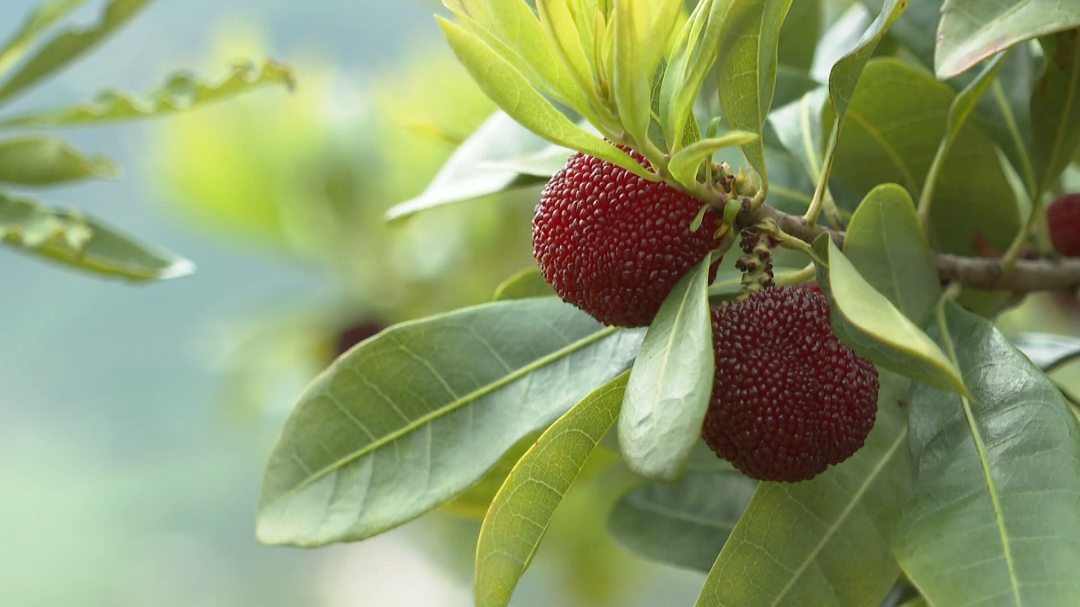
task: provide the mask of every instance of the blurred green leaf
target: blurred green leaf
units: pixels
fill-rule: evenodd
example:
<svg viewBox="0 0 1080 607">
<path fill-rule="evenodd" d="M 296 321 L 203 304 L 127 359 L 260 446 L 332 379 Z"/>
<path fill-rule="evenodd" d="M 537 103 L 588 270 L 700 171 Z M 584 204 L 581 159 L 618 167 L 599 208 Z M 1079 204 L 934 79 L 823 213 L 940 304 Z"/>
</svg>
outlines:
<svg viewBox="0 0 1080 607">
<path fill-rule="evenodd" d="M 812 65 L 822 23 L 823 9 L 821 0 L 798 0 L 792 2 L 779 34 L 778 57 L 779 64 L 808 71 Z"/>
<path fill-rule="evenodd" d="M 947 301 L 942 321 L 949 335 L 935 331 L 937 340 L 953 352 L 971 393 L 971 400 L 921 385 L 913 387 L 910 406 L 910 444 L 917 472 L 916 489 L 905 506 L 893 539 L 896 554 L 907 575 L 931 604 L 1064 605 L 1074 602 L 1080 590 L 1075 573 L 1080 566 L 1080 513 L 1075 506 L 1080 489 L 1080 427 L 1055 387 L 988 322 Z"/>
<path fill-rule="evenodd" d="M 938 78 L 947 79 L 965 71 L 985 59 L 1022 41 L 1080 26 L 1080 4 L 1058 0 L 1002 0 L 998 2 L 987 2 L 983 0 L 946 0 L 942 8 L 942 16 L 937 35 L 937 48 L 934 67 Z"/>
<path fill-rule="evenodd" d="M 7 41 L 0 49 L 0 74 L 7 71 L 10 67 L 21 59 L 33 46 L 39 38 L 55 24 L 84 4 L 87 0 L 47 0 L 31 11 L 24 21 L 22 25 Z"/>
<path fill-rule="evenodd" d="M 851 101 L 844 130 L 836 150 L 834 177 L 862 196 L 881 183 L 897 183 L 905 187 L 914 198 L 918 199 L 945 129 L 955 94 L 947 85 L 936 81 L 928 74 L 893 59 L 875 59 L 868 65 Z M 993 144 L 975 122 L 967 121 L 960 130 L 939 175 L 929 219 L 928 235 L 935 250 L 970 255 L 975 253 L 974 236 L 981 231 L 994 246 L 1005 249 L 1019 228 L 1019 218 L 1015 198 Z"/>
<path fill-rule="evenodd" d="M 528 176 L 548 179 L 565 167 L 569 158 L 574 152 L 560 146 L 549 145 L 545 148 L 535 152 L 527 153 L 505 159 L 495 159 L 479 163 L 477 167 L 488 170 L 513 171 L 523 178 Z"/>
<path fill-rule="evenodd" d="M 121 169 L 105 156 L 86 156 L 65 142 L 57 139 L 41 137 L 29 137 L 8 140 L 0 142 L 0 182 L 30 186 L 53 185 L 94 178 L 117 178 Z"/>
<path fill-rule="evenodd" d="M 813 243 L 813 250 L 824 263 L 817 266 L 817 282 L 830 297 L 833 331 L 851 348 L 878 365 L 910 378 L 952 391 L 962 392 L 966 390 L 957 370 L 945 354 L 926 334 L 862 277 L 852 264 L 835 245 L 826 233 Z"/>
<path fill-rule="evenodd" d="M 628 469 L 649 479 L 673 481 L 682 475 L 692 448 L 700 438 L 702 425 L 712 391 L 715 373 L 711 318 L 708 296 L 708 287 L 712 254 L 708 255 L 678 282 L 666 298 L 648 330 L 630 376 L 618 425 L 619 446 Z"/>
<path fill-rule="evenodd" d="M 51 208 L 30 200 L 0 194 L 0 241 L 29 253 L 48 258 L 76 269 L 107 276 L 115 276 L 138 281 L 162 280 L 184 276 L 194 272 L 194 263 L 167 252 L 151 248 L 95 220 L 85 217 L 77 211 Z"/>
<path fill-rule="evenodd" d="M 793 0 L 728 0 L 732 6 L 725 16 L 725 23 L 722 32 L 722 48 L 717 60 L 717 70 L 719 81 L 719 97 L 725 122 L 732 128 L 758 134 L 759 139 L 741 146 L 748 161 L 768 183 L 762 137 L 762 129 L 772 105 L 776 82 L 777 56 L 781 28 Z"/>
<path fill-rule="evenodd" d="M 1035 88 L 1031 100 L 1034 157 L 1037 179 L 1036 200 L 1042 193 L 1050 191 L 1080 146 L 1080 29 L 1074 29 L 1041 39 L 1046 54 L 1044 71 Z M 1076 10 L 1076 18 L 1080 22 L 1080 5 Z"/>
<path fill-rule="evenodd" d="M 699 461 L 691 460 L 683 477 L 676 483 L 649 482 L 631 490 L 620 498 L 609 514 L 607 526 L 613 537 L 626 548 L 644 557 L 676 566 L 707 572 L 711 567 L 733 528 L 751 500 L 758 483 L 735 470 L 726 462 L 720 459 L 699 440 L 696 452 L 703 452 Z"/>
<path fill-rule="evenodd" d="M 618 417 L 628 374 L 624 373 L 591 393 L 553 424 L 515 466 L 493 501 L 481 529 L 476 554 L 475 594 L 477 606 L 507 606 L 518 581 L 530 564 L 559 504 L 599 443 Z"/>
<path fill-rule="evenodd" d="M 822 154 L 823 143 L 822 112 L 827 95 L 827 89 L 823 86 L 805 93 L 795 102 L 782 106 L 770 113 L 769 121 L 782 144 L 803 167 L 810 178 L 816 182 L 820 179 L 823 159 Z"/>
<path fill-rule="evenodd" d="M 776 74 L 777 78 L 772 107 L 774 108 L 769 115 L 770 119 L 777 108 L 782 108 L 802 98 L 805 94 L 824 86 L 807 72 L 779 63 Z"/>
<path fill-rule="evenodd" d="M 692 187 L 696 184 L 698 169 L 706 159 L 711 159 L 713 154 L 720 150 L 728 147 L 739 146 L 759 139 L 759 134 L 743 131 L 731 131 L 719 137 L 701 140 L 683 148 L 670 159 L 668 169 L 674 179 L 687 187 Z"/>
<path fill-rule="evenodd" d="M 942 0 L 919 0 L 910 3 L 904 13 L 889 29 L 886 37 L 896 39 L 900 42 L 929 69 L 933 69 L 936 33 L 941 16 Z M 861 0 L 861 4 L 874 14 L 880 14 L 884 0 Z"/>
<path fill-rule="evenodd" d="M 264 85 L 279 84 L 292 88 L 293 84 L 292 72 L 288 67 L 271 61 L 261 63 L 245 62 L 235 64 L 226 78 L 216 83 L 208 83 L 186 73 L 171 76 L 162 88 L 141 99 L 125 92 L 109 91 L 101 94 L 93 101 L 68 108 L 27 114 L 0 120 L 0 127 L 48 127 L 75 126 L 163 116 L 193 109 L 243 93 Z"/>
<path fill-rule="evenodd" d="M 665 41 L 649 39 L 649 26 L 653 20 L 650 11 L 642 10 L 642 4 L 634 1 L 615 1 L 612 13 L 614 24 L 615 63 L 614 70 L 613 94 L 620 119 L 629 135 L 642 146 L 648 138 L 647 134 L 650 121 L 652 74 L 649 70 L 650 47 L 659 48 Z M 558 4 L 560 0 L 555 0 L 550 4 Z"/>
<path fill-rule="evenodd" d="M 900 571 L 887 540 L 911 489 L 911 463 L 906 443 L 907 433 L 903 404 L 910 382 L 894 374 L 881 373 L 877 420 L 862 449 L 849 459 L 809 481 L 797 483 L 761 483 L 747 509 L 731 533 L 710 572 L 697 604 L 701 607 L 728 605 L 789 605 L 795 607 L 810 605 L 878 605 L 890 590 Z"/>
<path fill-rule="evenodd" d="M 516 274 L 500 284 L 496 291 L 493 300 L 500 301 L 554 296 L 555 292 L 551 286 L 546 282 L 538 268 L 528 268 Z"/>
<path fill-rule="evenodd" d="M 1046 373 L 1080 358 L 1080 339 L 1062 335 L 1039 333 L 1024 333 L 1011 338 L 1012 344 L 1031 360 L 1033 364 Z"/>
<path fill-rule="evenodd" d="M 257 535 L 263 543 L 311 546 L 370 537 L 408 521 L 457 496 L 482 477 L 518 440 L 549 425 L 596 386 L 629 368 L 644 334 L 604 327 L 585 314 L 553 297 L 492 303 L 398 325 L 359 345 L 336 362 L 307 389 L 288 421 L 268 464 L 257 521 Z"/>
<path fill-rule="evenodd" d="M 646 170 L 631 157 L 614 146 L 580 128 L 557 110 L 538 92 L 533 88 L 520 72 L 476 36 L 441 17 L 436 18 L 455 53 L 484 91 L 509 115 L 521 125 L 557 145 L 576 150 L 612 163 L 651 181 L 656 181 L 658 177 Z"/>
<path fill-rule="evenodd" d="M 471 200 L 511 189 L 539 184 L 548 179 L 519 173 L 516 169 L 489 166 L 493 162 L 499 162 L 528 153 L 546 149 L 547 144 L 544 140 L 518 124 L 514 119 L 500 110 L 494 114 L 462 144 L 446 162 L 425 190 L 419 196 L 396 205 L 387 211 L 386 220 L 394 224 L 425 210 L 449 204 Z"/>
<path fill-rule="evenodd" d="M 85 29 L 68 29 L 52 38 L 38 49 L 0 88 L 0 105 L 6 101 L 64 67 L 102 42 L 154 0 L 111 0 L 97 24 Z M 66 12 L 75 8 L 60 6 L 60 11 Z M 52 16 L 54 21 L 59 16 Z"/>
<path fill-rule="evenodd" d="M 838 121 L 843 121 L 865 66 L 879 43 L 891 25 L 897 21 L 907 7 L 910 0 L 885 0 L 881 11 L 862 36 L 854 49 L 843 56 L 832 68 L 829 79 L 829 89 L 834 115 Z"/>
</svg>

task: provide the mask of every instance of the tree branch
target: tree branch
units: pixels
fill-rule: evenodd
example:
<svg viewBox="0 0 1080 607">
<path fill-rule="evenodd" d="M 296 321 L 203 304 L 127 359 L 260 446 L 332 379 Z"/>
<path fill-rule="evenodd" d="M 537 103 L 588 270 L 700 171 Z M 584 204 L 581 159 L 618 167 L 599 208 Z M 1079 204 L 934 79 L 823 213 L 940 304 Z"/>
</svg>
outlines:
<svg viewBox="0 0 1080 607">
<path fill-rule="evenodd" d="M 1080 290 L 1080 258 L 1018 260 L 1012 272 L 1006 276 L 1001 259 L 965 257 L 937 252 L 935 256 L 940 277 L 943 282 L 957 282 L 966 286 L 990 290 L 1007 290 L 1019 293 L 1026 293 L 1034 291 Z M 766 204 L 761 206 L 760 211 L 773 218 L 784 232 L 808 242 L 827 230 L 816 225 L 809 225 L 801 216 L 789 215 Z M 838 247 L 843 245 L 845 236 L 843 232 L 829 231 Z"/>
</svg>

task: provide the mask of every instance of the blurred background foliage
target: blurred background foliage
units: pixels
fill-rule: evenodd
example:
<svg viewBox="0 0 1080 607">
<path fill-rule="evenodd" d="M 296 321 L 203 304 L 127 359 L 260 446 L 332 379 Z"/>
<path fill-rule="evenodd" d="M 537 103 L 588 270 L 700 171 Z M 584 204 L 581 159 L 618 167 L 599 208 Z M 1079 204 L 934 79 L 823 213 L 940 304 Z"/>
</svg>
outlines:
<svg viewBox="0 0 1080 607">
<path fill-rule="evenodd" d="M 298 392 L 337 352 L 381 326 L 487 300 L 501 280 L 530 265 L 530 217 L 540 188 L 534 185 L 468 205 L 450 205 L 389 228 L 381 219 L 387 207 L 420 194 L 461 141 L 478 128 L 494 109 L 450 55 L 430 17 L 437 1 L 191 0 L 157 3 L 114 39 L 56 81 L 15 104 L 17 108 L 82 100 L 109 81 L 141 91 L 157 83 L 166 66 L 183 65 L 207 74 L 236 57 L 272 56 L 288 60 L 299 79 L 295 94 L 267 90 L 167 121 L 63 133 L 83 149 L 108 153 L 129 169 L 126 178 L 49 192 L 52 198 L 108 219 L 196 261 L 197 275 L 144 288 L 119 285 L 57 270 L 18 255 L 0 255 L 0 469 L 5 498 L 0 504 L 0 605 L 86 606 L 471 605 L 471 567 L 480 507 L 463 504 L 361 544 L 310 552 L 257 546 L 252 521 L 265 456 Z M 689 605 L 704 576 L 648 563 L 613 545 L 603 528 L 608 508 L 630 481 L 619 469 L 599 469 L 599 481 L 570 495 L 515 597 L 515 605 Z M 1004 330 L 1080 334 L 1080 305 L 1061 297 L 1036 296 L 1001 319 Z M 0 28 L 7 31 L 35 4 L 32 0 L 0 2 Z M 1076 363 L 1056 371 L 1054 377 L 1080 393 L 1080 374 Z M 829 0 L 824 20 L 830 24 L 854 3 Z M 94 19 L 97 5 L 77 12 L 75 21 Z M 1080 190 L 1076 170 L 1069 187 Z"/>
</svg>

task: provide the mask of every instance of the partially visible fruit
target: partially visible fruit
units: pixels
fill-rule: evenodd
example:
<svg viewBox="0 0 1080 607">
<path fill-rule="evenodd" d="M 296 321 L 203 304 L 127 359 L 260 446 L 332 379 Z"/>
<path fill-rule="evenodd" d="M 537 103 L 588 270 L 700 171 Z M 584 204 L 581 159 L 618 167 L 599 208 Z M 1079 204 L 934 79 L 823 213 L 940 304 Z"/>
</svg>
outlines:
<svg viewBox="0 0 1080 607">
<path fill-rule="evenodd" d="M 336 346 L 335 350 L 336 356 L 340 356 L 359 343 L 379 333 L 384 328 L 381 324 L 374 322 L 362 322 L 346 328 L 339 333 L 336 340 Z"/>
<path fill-rule="evenodd" d="M 1080 193 L 1074 193 L 1060 196 L 1046 208 L 1051 241 L 1057 252 L 1066 257 L 1080 257 Z"/>
</svg>

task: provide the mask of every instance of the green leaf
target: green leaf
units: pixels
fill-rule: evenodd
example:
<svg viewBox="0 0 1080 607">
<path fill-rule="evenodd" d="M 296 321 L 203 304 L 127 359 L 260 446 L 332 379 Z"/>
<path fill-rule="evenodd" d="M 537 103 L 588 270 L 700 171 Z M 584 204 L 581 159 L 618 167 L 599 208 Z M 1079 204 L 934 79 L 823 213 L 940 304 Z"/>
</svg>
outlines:
<svg viewBox="0 0 1080 607">
<path fill-rule="evenodd" d="M 1080 488 L 1080 427 L 1054 385 L 987 322 L 948 301 L 943 316 L 947 338 L 937 331 L 937 339 L 954 353 L 972 397 L 968 399 L 916 384 L 910 400 L 910 444 L 917 472 L 916 489 L 905 505 L 893 539 L 896 555 L 906 574 L 932 605 L 1066 605 L 1074 602 L 1080 590 L 1075 573 L 1080 567 L 1080 511 L 1075 507 Z"/>
<path fill-rule="evenodd" d="M 518 581 L 530 564 L 560 502 L 586 464 L 587 460 L 617 418 L 628 375 L 624 373 L 587 396 L 551 426 L 515 466 L 493 501 L 481 529 L 476 553 L 475 593 L 477 606 L 507 606 Z"/>
<path fill-rule="evenodd" d="M 398 223 L 419 212 L 449 204 L 471 200 L 513 189 L 541 183 L 547 179 L 520 174 L 516 169 L 492 167 L 489 163 L 544 149 L 547 144 L 544 140 L 522 127 L 511 117 L 501 111 L 494 114 L 457 148 L 428 186 L 419 196 L 398 204 L 388 210 L 384 218 L 391 223 Z"/>
<path fill-rule="evenodd" d="M 152 248 L 74 210 L 54 209 L 30 200 L 0 194 L 0 242 L 80 270 L 106 276 L 113 276 L 139 281 L 162 280 L 184 276 L 194 272 L 194 264 L 173 254 Z"/>
<path fill-rule="evenodd" d="M 728 147 L 743 145 L 759 139 L 759 134 L 743 131 L 731 131 L 719 137 L 701 140 L 682 149 L 673 156 L 669 162 L 668 170 L 676 181 L 687 187 L 693 187 L 697 182 L 698 169 L 704 160 L 711 159 L 715 152 Z"/>
<path fill-rule="evenodd" d="M 1035 88 L 1031 100 L 1033 147 L 1037 178 L 1037 189 L 1034 198 L 1038 199 L 1042 193 L 1049 191 L 1071 161 L 1080 144 L 1080 30 L 1074 29 L 1042 40 L 1046 56 L 1044 71 Z M 1080 20 L 1080 7 L 1076 12 Z"/>
<path fill-rule="evenodd" d="M 9 68 L 21 59 L 44 33 L 60 20 L 84 4 L 87 0 L 47 0 L 33 9 L 24 21 L 21 27 L 14 33 L 0 49 L 0 73 L 6 72 Z"/>
<path fill-rule="evenodd" d="M 648 128 L 650 121 L 652 74 L 648 65 L 652 52 L 649 46 L 659 46 L 663 41 L 649 40 L 650 11 L 642 11 L 640 3 L 634 0 L 613 0 L 614 38 L 615 47 L 614 58 L 614 97 L 620 118 L 628 133 L 641 145 L 648 140 Z"/>
<path fill-rule="evenodd" d="M 723 47 L 717 59 L 717 70 L 719 81 L 719 97 L 725 121 L 731 128 L 755 133 L 759 135 L 759 140 L 742 145 L 742 149 L 749 163 L 767 180 L 763 143 L 760 138 L 768 114 L 772 104 L 776 81 L 777 51 L 781 28 L 793 0 L 725 0 L 731 3 L 722 32 Z"/>
<path fill-rule="evenodd" d="M 702 426 L 713 386 L 715 370 L 708 286 L 713 255 L 709 254 L 679 281 L 666 298 L 649 328 L 630 376 L 618 426 L 619 445 L 627 466 L 637 474 L 656 480 L 673 481 L 682 475 L 692 447 L 700 439 Z"/>
<path fill-rule="evenodd" d="M 554 290 L 545 280 L 539 270 L 535 268 L 528 268 L 507 279 L 497 288 L 493 300 L 500 301 L 555 296 Z"/>
<path fill-rule="evenodd" d="M 776 85 L 772 105 L 774 109 L 770 112 L 769 119 L 778 110 L 774 108 L 781 108 L 799 100 L 806 94 L 824 86 L 807 72 L 779 63 L 776 74 Z"/>
<path fill-rule="evenodd" d="M 892 59 L 876 59 L 867 66 L 850 105 L 843 133 L 835 152 L 834 181 L 839 181 L 860 196 L 882 183 L 897 183 L 905 187 L 914 199 L 918 199 L 948 120 L 949 113 L 955 94 L 947 85 L 936 81 L 929 74 Z M 974 240 L 976 232 L 983 232 L 990 242 L 1001 249 L 1006 249 L 1019 228 L 1019 216 L 1015 198 L 993 143 L 975 121 L 967 121 L 961 129 L 939 174 L 929 217 L 928 236 L 935 250 L 965 255 L 975 255 Z"/>
<path fill-rule="evenodd" d="M 241 62 L 233 65 L 229 76 L 216 83 L 208 83 L 186 73 L 170 76 L 162 88 L 141 99 L 123 91 L 108 91 L 101 94 L 93 101 L 68 108 L 33 113 L 0 120 L 0 127 L 51 127 L 88 125 L 164 116 L 201 107 L 267 85 L 284 85 L 290 88 L 294 85 L 292 73 L 288 67 L 271 61 L 261 63 Z"/>
<path fill-rule="evenodd" d="M 849 224 L 844 243 L 844 252 L 854 269 L 865 278 L 869 285 L 885 296 L 909 319 L 917 326 L 926 326 L 941 294 L 941 287 L 933 252 L 919 224 L 912 200 L 906 190 L 896 184 L 885 184 L 872 189 L 855 212 Z"/>
<path fill-rule="evenodd" d="M 982 0 L 946 0 L 942 8 L 942 15 L 937 37 L 938 42 L 934 68 L 939 79 L 947 79 L 967 70 L 987 58 L 1023 41 L 1080 26 L 1080 4 L 1058 0 L 1003 0 L 999 2 L 986 2 Z"/>
<path fill-rule="evenodd" d="M 57 139 L 38 137 L 27 137 L 0 142 L 0 182 L 31 186 L 58 184 L 94 178 L 117 178 L 121 170 L 105 156 L 86 156 L 65 142 Z"/>
<path fill-rule="evenodd" d="M 268 464 L 257 521 L 257 534 L 262 543 L 307 546 L 363 539 L 402 524 L 454 498 L 476 482 L 520 439 L 549 425 L 599 384 L 630 368 L 643 333 L 603 327 L 586 314 L 552 297 L 491 303 L 392 327 L 341 357 L 306 390 L 290 417 Z"/>
<path fill-rule="evenodd" d="M 1062 335 L 1039 333 L 1024 333 L 1016 336 L 1011 340 L 1014 346 L 1026 356 L 1042 371 L 1048 373 L 1055 369 L 1070 363 L 1080 358 L 1080 339 Z"/>
<path fill-rule="evenodd" d="M 870 25 L 853 50 L 844 55 L 832 68 L 829 79 L 829 89 L 834 115 L 839 122 L 843 120 L 861 75 L 869 59 L 891 25 L 897 21 L 907 7 L 910 0 L 886 0 L 879 15 Z"/>
<path fill-rule="evenodd" d="M 958 371 L 945 354 L 924 332 L 863 278 L 848 259 L 838 249 L 826 233 L 813 243 L 814 252 L 828 266 L 818 263 L 817 268 L 817 282 L 830 297 L 833 331 L 850 347 L 879 366 L 913 379 L 951 391 L 966 392 Z"/>
<path fill-rule="evenodd" d="M 897 40 L 929 69 L 933 69 L 933 64 L 937 29 L 940 19 L 943 0 L 921 0 L 910 3 L 904 13 L 888 30 L 886 38 L 893 38 Z M 873 14 L 880 14 L 884 0 L 861 0 L 861 4 Z"/>
<path fill-rule="evenodd" d="M 455 53 L 487 95 L 518 123 L 554 144 L 576 150 L 612 163 L 651 181 L 658 181 L 658 177 L 645 169 L 631 157 L 614 146 L 580 128 L 557 110 L 533 88 L 517 70 L 476 36 L 441 17 L 436 18 Z"/>
<path fill-rule="evenodd" d="M 628 549 L 646 558 L 681 567 L 708 572 L 733 528 L 751 500 L 758 483 L 735 470 L 726 462 L 720 459 L 699 440 L 695 453 L 701 452 L 700 461 L 691 461 L 683 477 L 676 483 L 649 482 L 631 490 L 620 498 L 609 514 L 607 526 L 614 539 Z"/>
<path fill-rule="evenodd" d="M 862 449 L 849 459 L 809 481 L 797 483 L 761 483 L 747 509 L 732 532 L 710 572 L 697 604 L 702 607 L 729 605 L 821 606 L 878 605 L 890 590 L 900 571 L 887 540 L 911 489 L 911 468 L 903 403 L 910 382 L 890 373 L 881 373 L 877 420 Z"/>
<path fill-rule="evenodd" d="M 779 64 L 800 69 L 805 72 L 809 70 L 812 64 L 822 23 L 823 9 L 821 0 L 800 0 L 792 3 L 779 34 L 778 57 Z"/>
<path fill-rule="evenodd" d="M 38 49 L 0 88 L 0 105 L 6 101 L 64 67 L 102 42 L 154 0 L 112 0 L 107 6 L 103 15 L 97 24 L 85 29 L 69 29 L 52 38 Z"/>
<path fill-rule="evenodd" d="M 827 95 L 827 89 L 823 86 L 806 93 L 796 102 L 785 105 L 770 113 L 769 121 L 785 149 L 803 166 L 808 176 L 816 182 L 820 179 L 823 159 L 821 151 L 823 147 L 822 111 Z"/>
<path fill-rule="evenodd" d="M 533 445 L 540 436 L 540 433 L 530 433 L 513 445 L 483 477 L 464 492 L 443 506 L 443 510 L 458 515 L 479 519 L 485 516 L 498 492 L 517 463 Z"/>
<path fill-rule="evenodd" d="M 550 145 L 536 152 L 526 153 L 509 158 L 480 162 L 477 167 L 488 170 L 512 171 L 523 177 L 537 177 L 548 179 L 566 166 L 569 157 L 575 152 L 559 146 Z M 530 136 L 536 137 L 530 133 L 519 128 Z"/>
<path fill-rule="evenodd" d="M 660 98 L 661 117 L 666 140 L 674 146 L 679 137 L 672 134 L 683 133 L 687 122 L 692 115 L 694 105 L 706 77 L 720 52 L 724 25 L 732 0 L 701 0 L 677 38 L 662 84 Z"/>
</svg>

